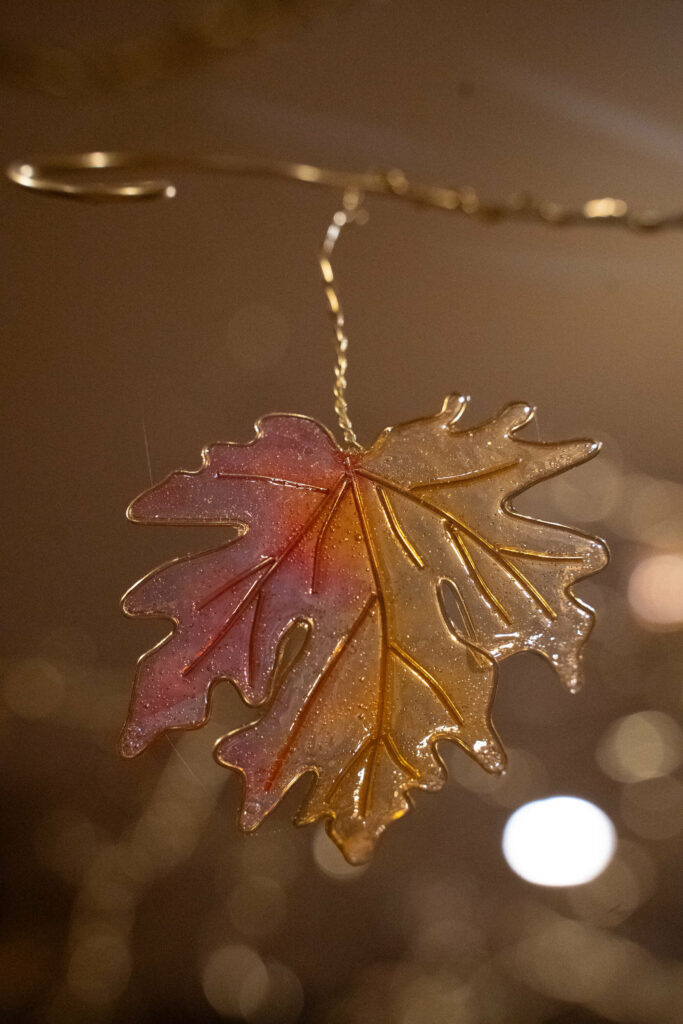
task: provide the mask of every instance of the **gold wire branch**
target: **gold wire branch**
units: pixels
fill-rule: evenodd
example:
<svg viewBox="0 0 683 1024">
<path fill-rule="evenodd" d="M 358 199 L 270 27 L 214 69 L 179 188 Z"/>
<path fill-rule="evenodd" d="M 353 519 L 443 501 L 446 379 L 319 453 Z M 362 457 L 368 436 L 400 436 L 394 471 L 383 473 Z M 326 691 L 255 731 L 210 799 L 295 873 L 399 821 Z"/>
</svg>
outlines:
<svg viewBox="0 0 683 1024">
<path fill-rule="evenodd" d="M 360 449 L 349 415 L 347 401 L 348 336 L 330 259 L 341 230 L 349 223 L 362 223 L 367 214 L 360 204 L 363 194 L 397 197 L 414 205 L 454 212 L 486 222 L 512 221 L 541 223 L 556 226 L 588 224 L 618 226 L 635 231 L 650 231 L 683 226 L 683 211 L 665 214 L 650 210 L 632 211 L 624 200 L 606 197 L 593 199 L 576 208 L 549 201 L 538 201 L 523 192 L 499 202 L 485 202 L 472 187 L 435 185 L 408 179 L 401 170 L 349 172 L 300 163 L 234 155 L 195 154 L 190 156 L 154 155 L 112 151 L 97 151 L 85 153 L 48 156 L 44 158 L 11 162 L 5 172 L 12 183 L 36 193 L 87 202 L 108 202 L 173 198 L 177 187 L 163 175 L 174 173 L 201 173 L 281 179 L 340 190 L 344 193 L 344 208 L 336 213 L 326 234 L 319 256 L 328 304 L 334 323 L 336 343 L 334 407 L 346 444 L 351 448 Z M 115 181 L 110 175 L 96 180 L 82 180 L 97 172 L 132 172 L 135 180 Z"/>
<path fill-rule="evenodd" d="M 13 161 L 5 170 L 12 183 L 34 192 L 89 202 L 171 198 L 177 194 L 172 181 L 157 176 L 175 173 L 209 173 L 282 179 L 347 191 L 396 197 L 416 205 L 440 209 L 487 221 L 516 220 L 562 226 L 584 224 L 618 226 L 637 231 L 683 227 L 683 211 L 666 214 L 652 210 L 632 211 L 624 200 L 606 197 L 587 200 L 579 208 L 534 198 L 523 192 L 497 202 L 484 201 L 470 186 L 446 186 L 411 180 L 400 170 L 351 172 L 298 163 L 245 156 L 199 154 L 188 156 L 152 155 L 111 151 L 101 151 Z M 90 176 L 100 171 L 132 171 L 137 180 L 124 182 L 72 180 L 85 172 Z M 138 177 L 147 174 L 155 176 L 148 179 Z"/>
</svg>

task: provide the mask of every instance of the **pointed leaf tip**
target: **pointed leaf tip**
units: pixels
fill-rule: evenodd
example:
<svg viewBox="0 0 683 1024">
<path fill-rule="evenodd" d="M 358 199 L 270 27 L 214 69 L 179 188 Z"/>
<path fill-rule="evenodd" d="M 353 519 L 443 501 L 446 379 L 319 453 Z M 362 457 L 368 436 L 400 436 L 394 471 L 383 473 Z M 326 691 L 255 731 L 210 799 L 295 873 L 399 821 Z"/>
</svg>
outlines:
<svg viewBox="0 0 683 1024">
<path fill-rule="evenodd" d="M 132 726 L 127 726 L 122 733 L 119 742 L 119 749 L 122 756 L 128 759 L 134 758 L 144 750 L 147 745 L 144 740 L 140 729 Z"/>
<path fill-rule="evenodd" d="M 445 397 L 440 414 L 445 419 L 448 426 L 452 425 L 461 419 L 470 401 L 470 396 L 458 392 L 454 392 Z"/>
<path fill-rule="evenodd" d="M 519 402 L 507 404 L 497 418 L 497 422 L 503 429 L 505 434 L 510 434 L 520 429 L 527 424 L 535 417 L 536 409 L 527 403 Z"/>
</svg>

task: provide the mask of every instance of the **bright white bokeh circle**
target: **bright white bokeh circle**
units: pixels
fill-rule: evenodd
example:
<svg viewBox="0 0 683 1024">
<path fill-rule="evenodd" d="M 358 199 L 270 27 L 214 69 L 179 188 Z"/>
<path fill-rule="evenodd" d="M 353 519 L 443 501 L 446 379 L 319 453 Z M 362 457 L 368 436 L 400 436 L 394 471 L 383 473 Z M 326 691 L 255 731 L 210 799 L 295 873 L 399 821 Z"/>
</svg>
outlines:
<svg viewBox="0 0 683 1024">
<path fill-rule="evenodd" d="M 590 881 L 602 873 L 613 857 L 616 846 L 616 831 L 610 819 L 600 808 L 585 800 L 569 796 L 557 796 L 524 804 L 510 816 L 504 829 L 502 843 L 504 856 L 510 867 L 525 880 L 538 885 L 557 887 L 581 885 Z"/>
</svg>

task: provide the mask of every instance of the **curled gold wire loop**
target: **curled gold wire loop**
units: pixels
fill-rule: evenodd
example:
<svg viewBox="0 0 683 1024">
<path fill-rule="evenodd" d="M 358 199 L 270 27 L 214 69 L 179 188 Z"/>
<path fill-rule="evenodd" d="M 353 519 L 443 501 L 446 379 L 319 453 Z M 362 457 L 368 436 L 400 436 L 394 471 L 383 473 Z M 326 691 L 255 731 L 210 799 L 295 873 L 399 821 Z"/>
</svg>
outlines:
<svg viewBox="0 0 683 1024">
<path fill-rule="evenodd" d="M 77 154 L 54 155 L 39 159 L 14 161 L 7 166 L 6 174 L 13 183 L 28 190 L 58 197 L 89 202 L 173 198 L 177 193 L 176 187 L 165 175 L 176 173 L 201 173 L 283 179 L 343 190 L 357 188 L 375 193 L 392 193 L 384 174 L 368 172 L 359 174 L 322 168 L 307 164 L 235 155 L 194 154 L 190 156 L 152 155 L 111 151 L 97 151 Z M 103 171 L 132 172 L 136 180 L 116 181 L 106 178 L 98 181 L 84 180 L 84 176 Z M 151 173 L 153 178 L 138 178 Z"/>
</svg>

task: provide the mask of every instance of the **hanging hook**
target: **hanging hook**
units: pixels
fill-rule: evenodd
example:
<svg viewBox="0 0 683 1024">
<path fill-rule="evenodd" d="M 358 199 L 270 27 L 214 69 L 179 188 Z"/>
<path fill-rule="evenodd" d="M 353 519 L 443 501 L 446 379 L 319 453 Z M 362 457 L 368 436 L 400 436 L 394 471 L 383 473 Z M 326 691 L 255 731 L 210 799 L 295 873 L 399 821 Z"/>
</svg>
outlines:
<svg viewBox="0 0 683 1024">
<path fill-rule="evenodd" d="M 45 158 L 13 161 L 4 170 L 13 183 L 32 192 L 89 202 L 142 200 L 174 197 L 176 185 L 160 176 L 169 173 L 209 173 L 291 180 L 310 185 L 388 196 L 419 206 L 434 208 L 491 223 L 508 220 L 543 223 L 554 226 L 584 225 L 621 227 L 636 231 L 649 231 L 683 227 L 683 210 L 664 213 L 650 209 L 633 211 L 624 200 L 606 197 L 591 199 L 577 207 L 536 199 L 523 192 L 497 202 L 484 201 L 473 188 L 421 182 L 409 178 L 399 169 L 352 172 L 294 162 L 228 154 L 195 154 L 184 156 L 116 151 L 97 151 L 76 154 L 50 155 Z M 153 178 L 131 181 L 89 180 L 102 171 L 129 171 L 136 175 L 151 174 Z M 88 180 L 72 180 L 74 175 L 86 175 Z"/>
</svg>

